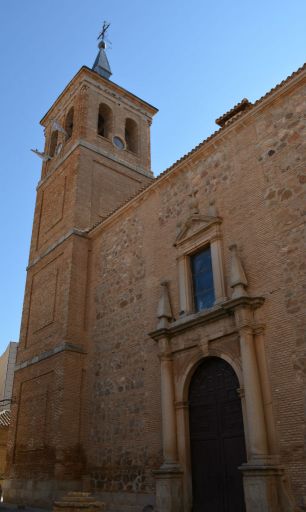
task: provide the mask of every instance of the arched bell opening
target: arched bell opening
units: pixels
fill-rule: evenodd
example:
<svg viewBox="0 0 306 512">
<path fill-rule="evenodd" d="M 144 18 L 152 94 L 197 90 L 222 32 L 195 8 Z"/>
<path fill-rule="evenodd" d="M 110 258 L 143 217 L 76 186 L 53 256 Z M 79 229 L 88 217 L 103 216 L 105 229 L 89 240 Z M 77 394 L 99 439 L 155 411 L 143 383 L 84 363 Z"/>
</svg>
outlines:
<svg viewBox="0 0 306 512">
<path fill-rule="evenodd" d="M 65 120 L 65 126 L 66 136 L 66 140 L 69 140 L 71 137 L 73 132 L 74 124 L 74 107 L 71 107 L 69 110 Z"/>
<path fill-rule="evenodd" d="M 138 128 L 137 124 L 133 119 L 127 118 L 125 124 L 125 136 L 126 148 L 130 151 L 134 153 L 138 153 Z"/>
<path fill-rule="evenodd" d="M 101 137 L 109 138 L 112 130 L 112 112 L 111 108 L 107 105 L 103 103 L 102 102 L 99 106 L 98 117 L 97 127 L 97 131 L 98 135 L 103 136 Z"/>
<path fill-rule="evenodd" d="M 50 157 L 54 157 L 56 152 L 56 150 L 58 143 L 58 130 L 54 130 L 51 135 L 49 150 L 49 155 Z"/>
</svg>

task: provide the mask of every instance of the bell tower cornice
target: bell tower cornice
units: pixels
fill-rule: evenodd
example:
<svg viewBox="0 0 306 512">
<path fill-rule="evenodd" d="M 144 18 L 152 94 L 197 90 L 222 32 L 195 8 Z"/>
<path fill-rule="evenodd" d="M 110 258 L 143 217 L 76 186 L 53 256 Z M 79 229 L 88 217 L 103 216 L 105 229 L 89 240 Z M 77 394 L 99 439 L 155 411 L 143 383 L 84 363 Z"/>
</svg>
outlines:
<svg viewBox="0 0 306 512">
<path fill-rule="evenodd" d="M 78 72 L 74 76 L 43 117 L 40 122 L 43 127 L 47 126 L 49 122 L 57 113 L 59 108 L 61 110 L 84 85 L 90 85 L 105 92 L 105 93 L 114 98 L 124 100 L 139 109 L 149 117 L 153 117 L 158 111 L 158 109 L 148 103 L 114 82 L 104 78 L 87 66 L 82 66 Z"/>
<path fill-rule="evenodd" d="M 83 66 L 66 87 L 56 100 L 40 122 L 44 128 L 46 141 L 44 153 L 47 157 L 43 164 L 42 178 L 53 172 L 62 158 L 69 153 L 78 140 L 82 140 L 88 145 L 107 155 L 113 156 L 117 161 L 121 161 L 136 169 L 143 170 L 147 176 L 152 177 L 150 153 L 150 130 L 153 116 L 158 112 L 156 108 L 88 67 Z"/>
</svg>

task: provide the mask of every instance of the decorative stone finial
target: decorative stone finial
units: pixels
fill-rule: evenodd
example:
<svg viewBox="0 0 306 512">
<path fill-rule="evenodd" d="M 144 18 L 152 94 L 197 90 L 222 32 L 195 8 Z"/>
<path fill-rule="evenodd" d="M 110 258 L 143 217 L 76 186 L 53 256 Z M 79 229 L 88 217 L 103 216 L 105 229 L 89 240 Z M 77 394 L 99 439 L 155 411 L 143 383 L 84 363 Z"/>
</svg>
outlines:
<svg viewBox="0 0 306 512">
<path fill-rule="evenodd" d="M 183 223 L 181 219 L 178 219 L 178 220 L 176 224 L 176 235 L 178 236 L 182 229 Z"/>
<path fill-rule="evenodd" d="M 233 289 L 232 296 L 233 299 L 245 296 L 249 296 L 245 288 L 248 284 L 246 276 L 240 259 L 238 254 L 237 245 L 233 243 L 229 248 L 232 254 L 230 272 L 230 285 Z"/>
<path fill-rule="evenodd" d="M 193 190 L 189 195 L 190 198 L 188 206 L 189 206 L 190 212 L 192 215 L 195 214 L 199 214 L 198 200 L 196 199 L 196 195 L 198 191 L 199 190 Z"/>
<path fill-rule="evenodd" d="M 217 215 L 217 210 L 215 204 L 215 199 L 214 201 L 213 199 L 209 201 L 208 215 L 212 217 L 216 217 Z"/>
<path fill-rule="evenodd" d="M 100 38 L 101 40 L 98 45 L 99 52 L 93 65 L 92 69 L 102 76 L 104 78 L 109 79 L 112 73 L 105 51 L 106 47 L 105 39 L 106 33 L 110 25 L 111 24 L 104 21 L 102 29 L 98 37 L 98 41 Z"/>
<path fill-rule="evenodd" d="M 159 321 L 157 327 L 157 329 L 167 328 L 169 322 L 173 319 L 170 301 L 168 286 L 168 281 L 162 281 L 161 284 L 162 289 L 157 311 L 157 317 Z"/>
</svg>

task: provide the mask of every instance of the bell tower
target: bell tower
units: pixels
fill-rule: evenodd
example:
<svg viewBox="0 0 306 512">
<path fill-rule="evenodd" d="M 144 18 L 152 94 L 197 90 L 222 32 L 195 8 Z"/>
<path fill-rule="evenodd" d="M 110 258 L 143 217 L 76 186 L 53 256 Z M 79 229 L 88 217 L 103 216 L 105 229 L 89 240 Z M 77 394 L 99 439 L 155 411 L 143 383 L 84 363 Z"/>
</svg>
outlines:
<svg viewBox="0 0 306 512">
<path fill-rule="evenodd" d="M 42 182 L 55 174 L 59 175 L 62 169 L 73 160 L 77 160 L 78 176 L 77 191 L 85 192 L 85 185 L 89 195 L 76 205 L 76 227 L 85 228 L 104 218 L 122 202 L 131 196 L 140 188 L 149 183 L 153 177 L 150 158 L 150 127 L 153 115 L 157 112 L 155 108 L 109 80 L 111 72 L 105 49 L 104 39 L 99 44 L 99 51 L 92 69 L 83 66 L 56 101 L 41 121 L 46 133 L 45 158 L 42 173 Z"/>
<path fill-rule="evenodd" d="M 82 444 L 83 414 L 83 389 L 88 347 L 85 312 L 88 282 L 89 241 L 86 234 L 88 229 L 105 218 L 140 189 L 152 182 L 153 176 L 150 165 L 150 129 L 152 118 L 158 110 L 110 80 L 111 72 L 105 49 L 104 34 L 102 30 L 98 54 L 92 69 L 83 66 L 56 100 L 41 121 L 45 131 L 45 150 L 40 155 L 43 160 L 41 178 L 38 184 L 19 344 L 13 393 L 12 420 L 8 450 L 7 478 L 4 484 L 5 500 L 17 503 L 48 505 L 61 491 L 79 489 L 86 462 Z"/>
</svg>

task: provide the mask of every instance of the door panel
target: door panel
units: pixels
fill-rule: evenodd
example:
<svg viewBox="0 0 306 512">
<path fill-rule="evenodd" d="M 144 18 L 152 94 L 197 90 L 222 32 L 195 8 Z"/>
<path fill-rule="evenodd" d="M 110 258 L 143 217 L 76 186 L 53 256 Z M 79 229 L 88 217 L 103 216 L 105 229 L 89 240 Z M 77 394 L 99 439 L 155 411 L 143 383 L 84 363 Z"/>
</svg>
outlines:
<svg viewBox="0 0 306 512">
<path fill-rule="evenodd" d="M 197 369 L 191 381 L 189 393 L 190 415 L 190 433 L 192 472 L 193 496 L 193 512 L 245 512 L 242 479 L 241 473 L 238 468 L 246 459 L 243 423 L 241 404 L 237 391 L 239 384 L 237 377 L 231 366 L 223 360 L 218 358 L 207 358 Z"/>
</svg>

